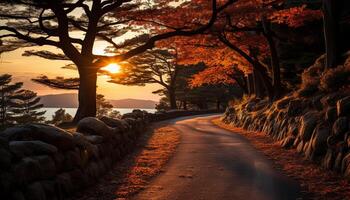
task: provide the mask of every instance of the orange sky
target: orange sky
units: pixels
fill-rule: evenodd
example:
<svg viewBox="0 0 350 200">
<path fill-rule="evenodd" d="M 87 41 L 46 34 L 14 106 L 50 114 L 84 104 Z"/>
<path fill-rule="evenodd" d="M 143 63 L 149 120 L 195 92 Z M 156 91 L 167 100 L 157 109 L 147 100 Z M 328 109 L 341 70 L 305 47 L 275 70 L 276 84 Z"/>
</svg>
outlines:
<svg viewBox="0 0 350 200">
<path fill-rule="evenodd" d="M 35 83 L 29 80 L 40 75 L 46 75 L 50 77 L 62 76 L 67 77 L 77 77 L 77 71 L 60 68 L 70 62 L 64 61 L 54 61 L 36 57 L 23 57 L 21 55 L 25 49 L 20 49 L 12 52 L 2 54 L 0 60 L 0 74 L 7 73 L 13 75 L 13 80 L 24 82 L 24 87 L 38 93 L 40 95 L 66 93 L 71 93 L 75 90 L 57 90 Z M 105 76 L 100 76 L 98 79 L 98 93 L 105 95 L 109 99 L 116 99 L 133 98 L 159 101 L 160 96 L 151 93 L 161 87 L 156 84 L 151 84 L 144 87 L 134 86 L 125 86 L 113 84 L 107 82 L 108 78 Z M 55 48 L 50 47 L 46 47 L 41 49 L 57 51 Z M 34 47 L 26 48 L 27 50 L 32 49 L 38 50 L 42 48 Z M 101 51 L 100 48 L 96 48 L 96 51 Z"/>
</svg>

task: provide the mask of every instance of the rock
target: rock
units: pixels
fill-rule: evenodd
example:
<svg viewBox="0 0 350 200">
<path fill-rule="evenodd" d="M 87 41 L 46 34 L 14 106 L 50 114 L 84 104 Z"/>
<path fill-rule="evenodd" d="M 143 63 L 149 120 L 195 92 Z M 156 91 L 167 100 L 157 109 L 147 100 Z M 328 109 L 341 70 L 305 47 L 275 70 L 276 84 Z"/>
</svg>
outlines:
<svg viewBox="0 0 350 200">
<path fill-rule="evenodd" d="M 77 126 L 77 132 L 80 132 L 84 134 L 85 135 L 98 135 L 104 137 L 104 139 L 106 139 L 111 138 L 114 131 L 112 128 L 107 125 L 102 121 L 96 118 L 92 117 L 87 117 L 81 120 L 80 120 Z"/>
<path fill-rule="evenodd" d="M 41 184 L 44 190 L 46 195 L 50 200 L 53 199 L 51 200 L 58 199 L 62 199 L 64 198 L 60 198 L 59 191 L 56 190 L 56 185 L 55 181 L 51 180 L 43 180 L 45 181 L 41 181 Z"/>
<path fill-rule="evenodd" d="M 26 141 L 39 140 L 52 145 L 56 147 L 60 150 L 65 151 L 74 148 L 75 144 L 74 143 L 72 134 L 64 130 L 54 126 L 43 124 L 27 124 L 6 129 L 1 135 L 6 138 L 10 141 Z"/>
<path fill-rule="evenodd" d="M 57 185 L 58 190 L 62 192 L 63 196 L 68 196 L 72 194 L 74 190 L 74 186 L 72 184 L 71 178 L 69 174 L 67 173 L 63 173 L 58 175 L 57 174 L 55 181 Z"/>
<path fill-rule="evenodd" d="M 9 191 L 10 193 L 15 187 L 15 182 L 14 184 L 15 178 L 11 173 L 4 171 L 0 171 L 0 197 L 7 196 L 9 195 Z"/>
<path fill-rule="evenodd" d="M 9 149 L 9 143 L 6 138 L 3 137 L 1 132 L 0 137 L 0 148 L 7 149 Z"/>
<path fill-rule="evenodd" d="M 12 157 L 11 153 L 7 150 L 3 148 L 0 148 L 0 170 L 3 169 L 9 169 L 11 167 L 11 163 Z"/>
<path fill-rule="evenodd" d="M 21 192 L 23 191 L 17 190 L 13 192 L 12 191 L 11 199 L 14 200 L 25 200 L 24 194 Z"/>
<path fill-rule="evenodd" d="M 12 141 L 9 143 L 9 147 L 12 153 L 16 155 L 18 157 L 22 157 L 34 155 L 54 154 L 58 151 L 56 147 L 52 145 L 43 142 L 41 141 L 35 140 L 33 141 Z"/>
<path fill-rule="evenodd" d="M 322 162 L 322 166 L 326 169 L 333 169 L 333 167 L 336 155 L 335 154 L 334 150 L 330 149 L 328 149 L 326 155 L 323 160 Z"/>
<path fill-rule="evenodd" d="M 281 110 L 286 108 L 290 102 L 292 98 L 291 97 L 288 97 L 284 98 L 280 100 L 277 102 L 276 101 L 276 106 L 278 110 Z"/>
<path fill-rule="evenodd" d="M 63 154 L 59 152 L 59 153 L 54 154 L 52 157 L 55 163 L 57 173 L 58 172 L 59 172 L 63 171 L 64 167 L 64 162 L 65 158 Z"/>
<path fill-rule="evenodd" d="M 350 96 L 343 98 L 337 101 L 337 112 L 338 116 L 345 116 L 349 114 L 350 110 Z"/>
<path fill-rule="evenodd" d="M 88 185 L 88 179 L 83 172 L 79 169 L 76 169 L 70 172 L 69 173 L 74 190 L 75 191 L 76 191 L 85 187 Z"/>
<path fill-rule="evenodd" d="M 66 152 L 65 156 L 64 167 L 67 171 L 71 170 L 77 167 L 82 167 L 83 165 L 80 155 L 80 153 L 78 149 L 74 150 L 73 152 L 73 150 Z"/>
<path fill-rule="evenodd" d="M 45 192 L 40 182 L 36 182 L 27 186 L 25 190 L 25 195 L 26 199 L 31 200 L 47 200 Z"/>
<path fill-rule="evenodd" d="M 77 132 L 73 134 L 75 142 L 76 142 L 78 147 L 83 151 L 85 151 L 87 152 L 87 156 L 90 158 L 91 156 L 95 156 L 96 159 L 98 156 L 98 151 L 96 147 L 93 143 L 88 140 L 89 137 L 92 137 L 99 140 L 104 140 L 102 136 L 90 135 L 92 136 L 86 136 L 80 133 L 77 133 Z"/>
<path fill-rule="evenodd" d="M 335 159 L 334 168 L 332 168 L 336 171 L 340 172 L 342 168 L 342 162 L 344 157 L 346 153 L 346 146 L 344 142 L 341 142 L 338 147 L 338 153 L 336 155 Z"/>
<path fill-rule="evenodd" d="M 333 122 L 336 120 L 337 116 L 337 111 L 336 107 L 331 107 L 327 108 L 325 115 L 325 120 L 332 123 Z"/>
<path fill-rule="evenodd" d="M 335 137 L 338 138 L 343 138 L 343 137 L 345 133 L 348 129 L 348 126 L 349 122 L 347 118 L 345 117 L 341 117 L 339 118 L 334 122 L 333 127 L 333 135 L 337 136 Z"/>
<path fill-rule="evenodd" d="M 90 135 L 92 136 L 86 136 L 86 139 L 93 144 L 99 144 L 103 143 L 104 140 L 102 136 L 94 135 Z"/>
<path fill-rule="evenodd" d="M 349 153 L 345 155 L 342 161 L 341 172 L 345 174 L 345 172 L 348 168 L 349 170 L 348 170 L 346 175 L 349 176 L 350 176 L 350 171 L 349 171 L 350 169 L 349 165 L 350 163 L 350 153 Z"/>
<path fill-rule="evenodd" d="M 323 155 L 326 153 L 327 149 L 327 139 L 331 133 L 331 131 L 329 127 L 323 126 L 317 126 L 317 127 L 314 132 L 311 141 L 311 147 L 313 151 L 313 156 L 318 156 Z"/>
<path fill-rule="evenodd" d="M 281 145 L 282 147 L 287 149 L 291 148 L 294 142 L 295 138 L 295 136 L 290 136 L 286 137 L 282 142 Z"/>
<path fill-rule="evenodd" d="M 287 115 L 290 116 L 296 116 L 302 113 L 303 108 L 303 104 L 302 100 L 298 99 L 294 99 L 296 100 L 291 100 L 288 105 L 287 110 Z"/>
<path fill-rule="evenodd" d="M 53 159 L 50 157 L 46 155 L 41 155 L 43 156 L 37 156 L 31 157 L 32 159 L 37 160 L 40 166 L 40 169 L 41 179 L 48 179 L 56 175 L 56 167 Z"/>
<path fill-rule="evenodd" d="M 312 98 L 312 106 L 318 110 L 319 111 L 323 110 L 323 106 L 321 102 L 321 97 L 322 99 L 323 95 L 319 95 Z"/>
<path fill-rule="evenodd" d="M 14 169 L 13 169 L 15 177 L 16 177 L 16 182 L 21 185 L 24 185 L 35 180 L 36 180 L 40 179 L 41 175 L 41 170 L 40 165 L 38 161 L 34 159 L 29 157 L 24 157 L 26 158 L 22 158 L 20 162 L 14 166 Z"/>
<path fill-rule="evenodd" d="M 318 118 L 318 114 L 315 112 L 309 112 L 302 117 L 301 126 L 299 133 L 299 135 L 303 141 L 309 141 L 312 135 L 313 131 L 316 126 Z"/>
<path fill-rule="evenodd" d="M 118 132 L 117 131 L 122 132 L 126 131 L 130 128 L 129 126 L 125 121 L 121 119 L 117 119 L 106 117 L 101 117 L 103 118 L 99 119 L 109 126 L 114 128 L 118 130 L 116 131 L 114 132 Z"/>
</svg>

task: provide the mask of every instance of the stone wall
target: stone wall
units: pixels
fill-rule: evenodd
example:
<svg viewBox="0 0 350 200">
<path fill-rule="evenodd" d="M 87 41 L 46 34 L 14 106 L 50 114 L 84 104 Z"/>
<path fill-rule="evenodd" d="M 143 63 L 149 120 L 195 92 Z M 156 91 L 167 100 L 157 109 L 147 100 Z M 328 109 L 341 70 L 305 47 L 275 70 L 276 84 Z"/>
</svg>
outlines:
<svg viewBox="0 0 350 200">
<path fill-rule="evenodd" d="M 163 113 L 152 114 L 135 109 L 132 113 L 128 113 L 122 116 L 122 119 L 114 119 L 106 117 L 99 119 L 91 117 L 85 118 L 78 123 L 76 131 L 70 132 L 54 126 L 43 124 L 29 124 L 16 126 L 8 129 L 0 133 L 0 199 L 9 200 L 59 200 L 71 196 L 73 193 L 93 184 L 104 174 L 112 168 L 113 164 L 120 160 L 126 155 L 133 150 L 138 136 L 143 133 L 149 123 L 179 117 L 199 114 L 214 113 L 214 111 L 175 111 Z"/>
<path fill-rule="evenodd" d="M 246 99 L 239 103 L 234 104 L 227 109 L 224 115 L 223 122 L 252 131 L 261 131 L 279 141 L 281 146 L 285 148 L 294 148 L 305 157 L 318 163 L 324 168 L 341 173 L 350 178 L 350 102 L 350 97 L 348 93 L 344 92 L 336 92 L 334 93 L 326 93 L 310 96 L 312 97 L 298 97 L 294 94 L 287 95 L 286 97 L 276 102 L 270 104 L 268 100 L 250 99 Z"/>
<path fill-rule="evenodd" d="M 0 133 L 0 199 L 9 200 L 46 200 L 64 199 L 79 190 L 95 183 L 104 174 L 111 169 L 114 163 L 118 161 L 131 151 L 133 150 L 137 137 L 144 132 L 149 121 L 149 114 L 140 111 L 136 111 L 129 117 L 125 117 L 121 120 L 104 117 L 100 119 L 89 117 L 80 121 L 75 132 L 69 132 L 54 126 L 42 124 L 30 124 L 22 125 L 10 128 Z"/>
</svg>

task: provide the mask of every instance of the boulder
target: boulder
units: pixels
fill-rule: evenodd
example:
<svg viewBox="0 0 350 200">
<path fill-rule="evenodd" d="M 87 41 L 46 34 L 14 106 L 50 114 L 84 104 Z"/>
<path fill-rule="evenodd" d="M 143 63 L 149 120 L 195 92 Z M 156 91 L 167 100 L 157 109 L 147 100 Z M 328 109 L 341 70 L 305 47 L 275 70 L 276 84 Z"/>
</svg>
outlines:
<svg viewBox="0 0 350 200">
<path fill-rule="evenodd" d="M 52 180 L 45 180 L 40 182 L 44 190 L 46 195 L 50 200 L 63 199 L 60 195 L 56 188 L 56 182 Z"/>
<path fill-rule="evenodd" d="M 347 118 L 345 117 L 341 117 L 339 118 L 334 122 L 333 127 L 333 135 L 340 139 L 340 138 L 342 139 L 345 133 L 348 129 L 348 126 L 349 122 Z"/>
<path fill-rule="evenodd" d="M 22 191 L 18 190 L 17 190 L 13 192 L 12 191 L 11 198 L 13 200 L 26 200 Z"/>
<path fill-rule="evenodd" d="M 321 111 L 323 108 L 323 104 L 321 103 L 321 99 L 323 96 L 324 95 L 320 95 L 316 96 L 312 98 L 312 102 L 311 102 L 313 107 L 318 110 Z"/>
<path fill-rule="evenodd" d="M 80 133 L 75 132 L 74 134 L 73 132 L 74 139 L 77 145 L 82 151 L 86 151 L 87 154 L 89 158 L 92 156 L 98 157 L 98 151 L 93 141 L 88 141 L 92 139 L 90 138 L 94 138 L 95 142 L 99 142 L 99 144 L 104 140 L 102 136 L 93 135 L 89 136 L 91 135 L 86 136 Z"/>
<path fill-rule="evenodd" d="M 99 144 L 103 143 L 104 140 L 102 136 L 94 135 L 89 135 L 91 136 L 86 136 L 87 141 L 88 141 L 93 144 Z"/>
<path fill-rule="evenodd" d="M 83 172 L 79 169 L 76 169 L 70 172 L 69 173 L 73 187 L 73 190 L 76 191 L 85 187 L 88 185 L 88 179 Z"/>
<path fill-rule="evenodd" d="M 24 185 L 35 180 L 39 180 L 41 177 L 41 170 L 40 163 L 36 160 L 30 157 L 24 157 L 26 158 L 22 158 L 19 163 L 16 164 L 13 169 L 15 177 L 16 177 L 16 182 L 21 185 Z"/>
<path fill-rule="evenodd" d="M 74 148 L 75 144 L 74 143 L 72 134 L 64 130 L 54 126 L 43 124 L 27 124 L 6 129 L 1 135 L 10 141 L 24 141 L 39 140 L 44 142 L 56 146 L 60 150 L 65 151 Z"/>
<path fill-rule="evenodd" d="M 31 200 L 46 200 L 47 198 L 44 189 L 41 184 L 40 182 L 35 182 L 33 183 L 28 185 L 25 190 L 25 195 L 26 199 Z"/>
<path fill-rule="evenodd" d="M 0 171 L 0 197 L 3 197 L 4 195 L 8 196 L 10 191 L 11 192 L 14 188 L 15 190 L 15 177 L 11 173 L 4 171 Z"/>
<path fill-rule="evenodd" d="M 276 102 L 276 106 L 278 110 L 281 110 L 286 108 L 292 99 L 292 97 L 286 97 Z"/>
<path fill-rule="evenodd" d="M 325 120 L 331 123 L 335 121 L 337 117 L 337 111 L 336 107 L 328 107 L 325 114 Z"/>
<path fill-rule="evenodd" d="M 123 132 L 128 130 L 129 128 L 129 126 L 124 120 L 111 118 L 107 117 L 106 118 L 105 116 L 100 119 L 102 121 L 109 126 L 114 128 L 116 129 L 115 132 L 120 131 L 118 132 Z"/>
<path fill-rule="evenodd" d="M 56 168 L 54 160 L 50 157 L 46 155 L 41 155 L 43 156 L 37 156 L 31 157 L 32 159 L 37 160 L 40 166 L 40 169 L 41 179 L 47 179 L 51 178 L 56 175 Z"/>
<path fill-rule="evenodd" d="M 114 131 L 115 130 L 104 123 L 104 122 L 96 118 L 92 117 L 87 117 L 81 120 L 80 120 L 77 126 L 77 132 L 83 133 L 85 135 L 98 135 L 104 137 L 104 139 L 107 139 L 112 137 Z"/>
<path fill-rule="evenodd" d="M 73 150 L 72 150 L 65 153 L 64 168 L 68 171 L 73 169 L 77 167 L 82 167 L 84 163 L 83 163 L 81 159 L 79 150 L 77 149 Z"/>
<path fill-rule="evenodd" d="M 283 140 L 282 141 L 281 145 L 282 147 L 287 149 L 291 148 L 295 140 L 295 136 L 290 135 L 290 136 L 287 137 Z"/>
<path fill-rule="evenodd" d="M 287 110 L 287 115 L 290 116 L 296 116 L 302 113 L 303 107 L 303 101 L 299 99 L 294 99 L 296 100 L 291 100 L 288 105 Z"/>
<path fill-rule="evenodd" d="M 343 96 L 341 94 L 337 93 L 332 93 L 334 94 L 329 94 L 323 97 L 322 97 L 321 101 L 324 106 L 324 107 L 331 106 L 335 106 L 338 100 L 342 98 Z"/>
<path fill-rule="evenodd" d="M 334 150 L 330 149 L 328 149 L 326 154 L 322 162 L 322 166 L 326 169 L 333 169 L 333 167 L 335 160 L 336 155 Z"/>
<path fill-rule="evenodd" d="M 336 103 L 337 108 L 337 112 L 338 116 L 344 116 L 349 115 L 350 109 L 350 96 L 343 98 L 337 101 L 337 105 Z"/>
<path fill-rule="evenodd" d="M 62 192 L 63 196 L 68 196 L 72 194 L 74 190 L 74 187 L 72 183 L 70 175 L 67 173 L 63 173 L 58 175 L 57 175 L 55 180 L 58 190 Z"/>
<path fill-rule="evenodd" d="M 9 143 L 9 147 L 11 152 L 18 157 L 23 157 L 27 156 L 38 155 L 53 154 L 57 153 L 58 149 L 54 146 L 43 142 L 38 140 L 33 140 L 35 141 L 12 141 Z"/>
<path fill-rule="evenodd" d="M 350 153 L 347 153 L 344 157 L 342 161 L 341 172 L 345 174 L 345 171 L 349 168 L 348 172 L 347 170 L 347 176 L 350 176 L 350 172 L 349 170 L 350 170 L 349 166 L 350 164 Z"/>
<path fill-rule="evenodd" d="M 11 154 L 7 149 L 1 148 L 0 149 L 0 170 L 3 169 L 9 169 L 11 166 L 12 155 Z"/>
<path fill-rule="evenodd" d="M 318 113 L 316 112 L 308 112 L 302 117 L 300 131 L 299 130 L 299 135 L 303 141 L 309 141 L 311 137 L 315 127 L 316 127 L 318 118 Z"/>
<path fill-rule="evenodd" d="M 319 156 L 325 154 L 327 150 L 327 140 L 331 132 L 330 128 L 326 126 L 317 126 L 317 127 L 314 132 L 311 141 L 311 147 L 313 151 L 313 156 Z"/>
</svg>

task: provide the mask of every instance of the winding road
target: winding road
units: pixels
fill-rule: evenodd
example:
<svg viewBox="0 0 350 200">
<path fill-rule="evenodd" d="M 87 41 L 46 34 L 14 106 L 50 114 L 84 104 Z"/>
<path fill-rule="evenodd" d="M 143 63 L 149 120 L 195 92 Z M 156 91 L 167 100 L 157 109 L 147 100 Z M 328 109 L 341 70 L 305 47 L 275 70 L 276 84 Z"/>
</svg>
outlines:
<svg viewBox="0 0 350 200">
<path fill-rule="evenodd" d="M 162 173 L 153 179 L 148 187 L 132 199 L 139 200 L 217 200 L 271 200 L 298 199 L 300 195 L 298 183 L 290 179 L 274 169 L 270 161 L 262 154 L 252 147 L 248 141 L 242 136 L 215 126 L 211 120 L 219 115 L 206 115 L 204 116 L 188 117 L 171 120 L 167 122 L 177 129 L 181 132 L 181 141 L 175 154 Z"/>
</svg>

